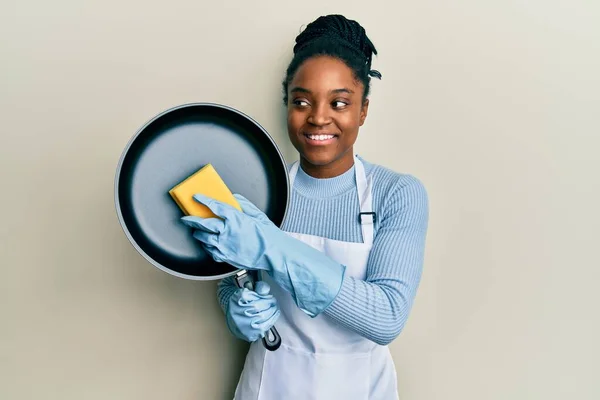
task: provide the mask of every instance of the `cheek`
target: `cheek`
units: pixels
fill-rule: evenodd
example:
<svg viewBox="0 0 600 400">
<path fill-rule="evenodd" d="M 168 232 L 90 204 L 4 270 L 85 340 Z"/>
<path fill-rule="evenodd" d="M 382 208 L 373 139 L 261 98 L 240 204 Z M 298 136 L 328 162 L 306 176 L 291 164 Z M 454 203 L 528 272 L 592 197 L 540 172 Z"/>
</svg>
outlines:
<svg viewBox="0 0 600 400">
<path fill-rule="evenodd" d="M 341 127 L 345 133 L 349 135 L 353 135 L 357 133 L 360 126 L 360 114 L 353 113 L 349 113 L 343 117 L 345 118 L 339 120 Z"/>
<path fill-rule="evenodd" d="M 304 123 L 304 118 L 303 114 L 297 111 L 292 110 L 288 112 L 288 119 L 287 117 L 288 128 L 292 130 L 298 130 Z"/>
</svg>

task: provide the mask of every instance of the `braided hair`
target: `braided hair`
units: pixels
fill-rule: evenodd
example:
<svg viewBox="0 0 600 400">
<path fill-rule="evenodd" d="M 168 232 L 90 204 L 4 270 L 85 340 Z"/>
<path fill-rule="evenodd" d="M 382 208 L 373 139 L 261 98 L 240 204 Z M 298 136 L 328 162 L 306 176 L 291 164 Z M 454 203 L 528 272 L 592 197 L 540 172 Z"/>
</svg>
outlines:
<svg viewBox="0 0 600 400">
<path fill-rule="evenodd" d="M 371 69 L 372 57 L 377 54 L 375 47 L 366 34 L 365 30 L 358 22 L 348 19 L 341 15 L 326 15 L 318 18 L 307 26 L 295 39 L 296 44 L 293 49 L 294 56 L 287 69 L 283 85 L 284 104 L 288 103 L 288 87 L 296 72 L 303 62 L 310 58 L 323 55 L 333 57 L 342 61 L 354 72 L 355 78 L 364 84 L 363 102 L 368 97 L 371 77 L 381 79 L 381 72 Z"/>
</svg>

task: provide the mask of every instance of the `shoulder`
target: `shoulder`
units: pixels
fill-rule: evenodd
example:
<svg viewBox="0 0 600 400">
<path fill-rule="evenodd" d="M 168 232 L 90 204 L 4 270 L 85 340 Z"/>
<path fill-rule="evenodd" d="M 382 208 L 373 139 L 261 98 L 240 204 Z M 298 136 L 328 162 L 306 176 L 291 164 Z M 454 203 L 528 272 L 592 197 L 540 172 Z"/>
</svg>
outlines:
<svg viewBox="0 0 600 400">
<path fill-rule="evenodd" d="M 371 180 L 374 200 L 377 205 L 382 219 L 395 218 L 399 218 L 404 219 L 408 217 L 416 218 L 420 220 L 426 221 L 428 217 L 428 194 L 425 186 L 421 179 L 411 174 L 398 172 L 386 167 L 365 160 L 360 158 L 364 165 L 367 178 Z"/>
</svg>

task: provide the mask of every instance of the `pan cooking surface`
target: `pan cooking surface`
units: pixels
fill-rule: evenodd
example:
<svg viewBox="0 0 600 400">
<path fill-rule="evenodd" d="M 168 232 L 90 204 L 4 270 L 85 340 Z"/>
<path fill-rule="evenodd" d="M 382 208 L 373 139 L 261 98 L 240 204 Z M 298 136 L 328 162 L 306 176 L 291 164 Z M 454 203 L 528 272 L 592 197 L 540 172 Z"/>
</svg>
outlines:
<svg viewBox="0 0 600 400">
<path fill-rule="evenodd" d="M 288 201 L 288 178 L 285 162 L 276 145 L 264 129 L 244 114 L 225 106 L 213 104 L 189 104 L 171 109 L 154 118 L 137 133 L 127 146 L 118 167 L 115 188 L 117 211 L 122 226 L 129 240 L 146 259 L 157 267 L 172 274 L 190 279 L 217 279 L 233 274 L 237 269 L 227 264 L 214 262 L 191 235 L 191 229 L 179 222 L 183 214 L 168 193 L 170 189 L 205 165 L 211 163 L 233 193 L 240 193 L 262 210 L 279 227 L 284 219 Z"/>
</svg>

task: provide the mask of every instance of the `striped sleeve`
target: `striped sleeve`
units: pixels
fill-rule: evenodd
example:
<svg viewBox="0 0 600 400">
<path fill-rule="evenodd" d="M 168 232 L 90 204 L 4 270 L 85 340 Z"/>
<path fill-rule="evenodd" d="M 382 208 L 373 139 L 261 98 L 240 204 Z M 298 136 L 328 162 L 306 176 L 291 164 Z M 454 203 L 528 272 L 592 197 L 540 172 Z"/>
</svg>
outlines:
<svg viewBox="0 0 600 400">
<path fill-rule="evenodd" d="M 227 311 L 227 305 L 231 296 L 235 293 L 238 288 L 232 275 L 228 277 L 224 278 L 217 284 L 217 297 L 222 310 L 225 312 Z"/>
<path fill-rule="evenodd" d="M 428 198 L 425 188 L 417 178 L 404 174 L 399 180 L 383 203 L 385 207 L 381 215 L 380 227 L 375 238 L 368 262 L 366 279 L 362 280 L 351 277 L 345 277 L 339 294 L 324 313 L 342 325 L 381 345 L 387 345 L 398 336 L 406 324 L 421 278 L 424 259 L 424 252 L 428 221 Z"/>
</svg>

